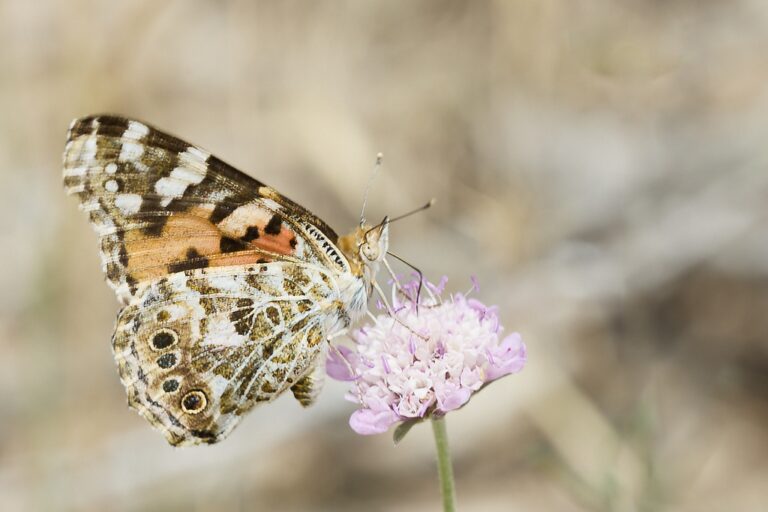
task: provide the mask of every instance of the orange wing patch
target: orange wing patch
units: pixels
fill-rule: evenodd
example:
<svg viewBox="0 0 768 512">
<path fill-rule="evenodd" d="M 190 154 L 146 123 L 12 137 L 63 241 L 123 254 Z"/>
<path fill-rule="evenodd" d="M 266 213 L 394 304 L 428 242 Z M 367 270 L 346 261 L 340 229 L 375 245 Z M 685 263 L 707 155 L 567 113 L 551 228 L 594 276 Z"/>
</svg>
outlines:
<svg viewBox="0 0 768 512">
<path fill-rule="evenodd" d="M 294 255 L 297 243 L 295 232 L 285 224 L 279 214 L 273 214 L 255 205 L 246 205 L 236 210 L 217 225 L 211 222 L 209 209 L 196 208 L 183 212 L 175 212 L 167 218 L 159 235 L 150 235 L 139 229 L 126 232 L 124 242 L 127 259 L 126 271 L 135 280 L 139 282 L 160 277 L 165 274 L 198 268 L 245 265 L 273 261 L 276 255 L 287 256 Z"/>
<path fill-rule="evenodd" d="M 217 224 L 222 233 L 231 238 L 248 243 L 251 248 L 282 255 L 294 255 L 297 242 L 296 233 L 286 226 L 281 215 L 273 212 L 255 203 L 249 203 L 238 208 Z"/>
</svg>

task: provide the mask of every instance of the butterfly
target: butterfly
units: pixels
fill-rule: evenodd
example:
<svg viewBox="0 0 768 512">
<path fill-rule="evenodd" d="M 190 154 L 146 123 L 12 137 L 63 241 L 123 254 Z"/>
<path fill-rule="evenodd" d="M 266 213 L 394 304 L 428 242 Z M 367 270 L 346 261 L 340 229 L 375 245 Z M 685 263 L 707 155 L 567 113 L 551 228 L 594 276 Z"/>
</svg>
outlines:
<svg viewBox="0 0 768 512">
<path fill-rule="evenodd" d="M 349 235 L 339 237 L 325 222 L 272 188 L 231 167 L 208 152 L 139 121 L 111 115 L 97 115 L 74 120 L 69 129 L 62 162 L 66 192 L 77 197 L 99 237 L 103 270 L 121 305 L 111 343 L 121 379 L 127 391 L 128 404 L 164 434 L 169 443 L 176 446 L 218 442 L 226 437 L 254 405 L 271 401 L 289 389 L 304 407 L 312 403 L 319 386 L 318 357 L 325 351 L 331 339 L 342 334 L 365 313 L 377 271 L 388 248 L 388 219 L 373 227 L 362 224 Z"/>
</svg>

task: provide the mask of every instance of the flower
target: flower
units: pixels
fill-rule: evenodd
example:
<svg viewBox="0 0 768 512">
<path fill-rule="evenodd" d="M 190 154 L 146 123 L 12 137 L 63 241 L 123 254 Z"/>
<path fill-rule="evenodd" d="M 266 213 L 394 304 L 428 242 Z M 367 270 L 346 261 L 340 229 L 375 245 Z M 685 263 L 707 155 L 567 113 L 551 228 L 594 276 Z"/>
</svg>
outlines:
<svg viewBox="0 0 768 512">
<path fill-rule="evenodd" d="M 393 288 L 394 317 L 389 314 L 379 314 L 373 323 L 353 332 L 354 349 L 342 346 L 330 350 L 326 363 L 326 371 L 333 379 L 352 382 L 352 388 L 345 398 L 361 406 L 351 416 L 349 422 L 354 431 L 363 435 L 382 433 L 395 423 L 443 415 L 466 404 L 473 394 L 489 383 L 503 376 L 521 371 L 526 361 L 526 349 L 519 333 L 513 333 L 500 339 L 502 331 L 495 306 L 489 307 L 468 295 L 477 288 L 476 281 L 468 294 L 455 293 L 446 300 L 440 299 L 448 279 L 444 278 L 436 285 L 426 281 L 420 290 L 420 280 L 415 280 Z"/>
</svg>

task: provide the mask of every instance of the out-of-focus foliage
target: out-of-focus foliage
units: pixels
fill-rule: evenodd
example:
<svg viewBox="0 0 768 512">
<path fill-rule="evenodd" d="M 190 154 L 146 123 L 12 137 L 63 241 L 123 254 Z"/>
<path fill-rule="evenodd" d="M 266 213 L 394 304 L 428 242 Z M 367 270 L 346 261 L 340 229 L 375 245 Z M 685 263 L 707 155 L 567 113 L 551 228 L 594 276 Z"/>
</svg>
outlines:
<svg viewBox="0 0 768 512">
<path fill-rule="evenodd" d="M 288 397 L 255 412 L 220 446 L 173 451 L 125 403 L 108 344 L 117 304 L 101 277 L 95 237 L 60 184 L 60 157 L 67 125 L 75 116 L 108 111 L 138 117 L 205 147 L 312 209 L 340 231 L 354 226 L 376 152 L 385 153 L 385 167 L 371 194 L 369 218 L 399 213 L 436 196 L 436 208 L 392 226 L 391 248 L 436 279 L 447 273 L 455 284 L 477 274 L 485 301 L 499 304 L 503 323 L 522 332 L 530 353 L 527 371 L 491 386 L 449 420 L 461 510 L 754 511 L 764 508 L 768 475 L 768 132 L 768 3 L 757 1 L 549 0 L 324 2 L 3 0 L 0 8 L 0 510 L 289 510 L 437 510 L 439 502 L 430 433 L 419 426 L 395 449 L 389 437 L 360 438 L 345 423 L 354 406 L 342 400 L 344 385 L 330 382 L 316 407 L 303 411 Z"/>
</svg>

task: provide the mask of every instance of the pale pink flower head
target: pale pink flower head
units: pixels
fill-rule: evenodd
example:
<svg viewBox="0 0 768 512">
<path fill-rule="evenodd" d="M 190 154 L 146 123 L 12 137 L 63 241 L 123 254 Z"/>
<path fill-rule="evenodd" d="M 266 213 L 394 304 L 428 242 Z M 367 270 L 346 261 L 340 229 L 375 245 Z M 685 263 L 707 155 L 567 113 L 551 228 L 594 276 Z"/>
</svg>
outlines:
<svg viewBox="0 0 768 512">
<path fill-rule="evenodd" d="M 400 292 L 393 288 L 394 319 L 390 314 L 379 314 L 372 325 L 366 325 L 353 333 L 354 349 L 343 347 L 330 350 L 326 365 L 327 373 L 331 378 L 352 382 L 352 388 L 345 398 L 361 406 L 350 416 L 350 425 L 357 433 L 365 435 L 382 433 L 395 423 L 443 415 L 466 404 L 472 395 L 493 380 L 520 371 L 526 363 L 526 349 L 518 332 L 501 337 L 503 329 L 499 322 L 496 307 L 489 307 L 468 295 L 458 293 L 441 298 L 447 279 L 443 278 L 437 286 L 426 281 L 417 301 L 418 279 L 404 284 Z"/>
</svg>

